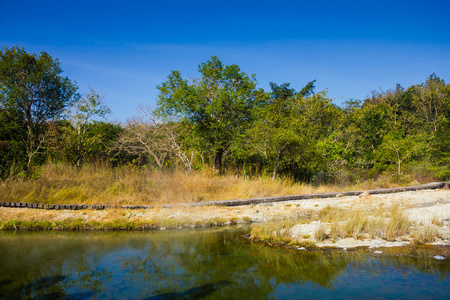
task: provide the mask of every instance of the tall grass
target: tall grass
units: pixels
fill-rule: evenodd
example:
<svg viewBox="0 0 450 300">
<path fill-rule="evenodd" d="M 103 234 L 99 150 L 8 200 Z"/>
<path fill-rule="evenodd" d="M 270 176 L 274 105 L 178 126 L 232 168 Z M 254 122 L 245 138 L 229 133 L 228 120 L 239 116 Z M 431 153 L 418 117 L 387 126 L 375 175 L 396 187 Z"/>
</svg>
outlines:
<svg viewBox="0 0 450 300">
<path fill-rule="evenodd" d="M 295 182 L 290 177 L 278 178 L 273 180 L 269 177 L 255 177 L 248 179 L 231 174 L 220 176 L 210 170 L 189 172 L 178 170 L 160 171 L 148 168 L 142 168 L 131 165 L 123 167 L 113 168 L 106 166 L 85 165 L 80 169 L 63 164 L 47 164 L 37 169 L 31 179 L 19 178 L 12 178 L 0 183 L 0 201 L 52 204 L 103 204 L 116 205 L 163 204 L 248 198 L 352 190 L 361 190 L 396 186 L 386 177 L 380 177 L 375 181 L 369 181 L 347 186 L 325 185 L 314 186 L 308 184 Z"/>
<path fill-rule="evenodd" d="M 371 207 L 360 207 L 350 210 L 345 210 L 340 208 L 328 206 L 319 213 L 320 220 L 330 224 L 330 237 L 335 240 L 342 238 L 352 237 L 356 239 L 360 238 L 364 235 L 372 238 L 377 237 L 392 241 L 399 237 L 408 234 L 411 223 L 397 204 L 389 208 L 380 209 L 375 209 Z"/>
<path fill-rule="evenodd" d="M 105 166 L 98 167 L 91 165 L 87 165 L 80 169 L 62 164 L 46 164 L 37 171 L 33 179 L 26 179 L 20 178 L 10 179 L 0 184 L 1 201 L 15 202 L 73 204 L 99 204 L 122 205 L 149 204 L 162 204 L 250 198 L 255 197 L 286 195 L 320 192 L 330 192 L 337 188 L 332 186 L 321 186 L 315 187 L 302 183 L 295 183 L 288 178 L 273 180 L 269 178 L 259 177 L 248 180 L 234 175 L 227 175 L 219 176 L 211 171 L 194 171 L 190 173 L 178 170 L 165 171 L 161 172 L 156 170 L 131 166 L 112 168 Z"/>
<path fill-rule="evenodd" d="M 260 224 L 253 224 L 250 236 L 251 239 L 259 241 L 268 241 L 274 243 L 287 243 L 302 244 L 306 241 L 311 241 L 321 242 L 327 240 L 335 241 L 346 238 L 362 239 L 367 238 L 381 238 L 389 241 L 393 241 L 400 237 L 403 237 L 411 233 L 411 222 L 405 215 L 401 207 L 397 205 L 386 208 L 379 207 L 377 210 L 363 202 L 349 210 L 341 208 L 328 206 L 320 211 L 317 215 L 308 218 L 306 215 L 300 218 L 283 218 Z M 308 235 L 304 236 L 290 236 L 290 228 L 294 225 L 300 223 L 309 223 L 312 221 L 320 221 L 319 226 L 315 231 L 313 236 Z M 429 240 L 426 233 L 416 229 L 417 239 L 425 242 Z"/>
</svg>

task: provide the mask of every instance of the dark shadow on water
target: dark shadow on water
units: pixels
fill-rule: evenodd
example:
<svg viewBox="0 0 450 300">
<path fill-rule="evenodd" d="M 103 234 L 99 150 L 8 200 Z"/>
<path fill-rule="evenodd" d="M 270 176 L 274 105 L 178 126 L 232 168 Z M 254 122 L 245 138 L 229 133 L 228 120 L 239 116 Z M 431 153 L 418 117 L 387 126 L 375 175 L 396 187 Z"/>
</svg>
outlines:
<svg viewBox="0 0 450 300">
<path fill-rule="evenodd" d="M 47 291 L 54 286 L 60 282 L 64 281 L 68 277 L 63 275 L 56 275 L 37 279 L 33 282 L 25 284 L 21 286 L 8 291 L 6 290 L 2 292 L 0 299 L 22 299 L 26 298 L 43 299 L 59 299 L 66 298 L 64 293 L 59 291 L 53 292 L 48 293 Z M 0 286 L 8 285 L 14 281 L 10 280 L 4 280 L 0 282 Z M 32 295 L 36 295 L 33 298 Z"/>
<path fill-rule="evenodd" d="M 7 285 L 11 284 L 13 281 L 11 280 L 1 280 L 0 283 L 0 288 Z"/>
<path fill-rule="evenodd" d="M 68 295 L 65 299 L 71 299 L 75 300 L 76 299 L 78 300 L 89 299 L 93 296 L 99 292 L 97 291 L 93 291 L 95 292 L 85 292 L 75 293 Z"/>
<path fill-rule="evenodd" d="M 205 297 L 211 294 L 217 290 L 226 286 L 230 285 L 232 283 L 229 281 L 220 281 L 218 282 L 204 285 L 199 287 L 195 287 L 182 292 L 178 292 L 166 293 L 158 295 L 153 296 L 145 299 L 146 300 L 157 300 L 162 299 L 160 300 L 173 299 L 200 299 Z"/>
</svg>

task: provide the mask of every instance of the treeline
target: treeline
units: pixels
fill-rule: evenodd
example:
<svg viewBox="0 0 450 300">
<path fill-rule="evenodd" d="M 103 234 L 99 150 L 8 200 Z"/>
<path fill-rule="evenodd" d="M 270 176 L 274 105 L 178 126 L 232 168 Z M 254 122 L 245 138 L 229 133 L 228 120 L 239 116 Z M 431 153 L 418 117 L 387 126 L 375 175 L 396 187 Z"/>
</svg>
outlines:
<svg viewBox="0 0 450 300">
<path fill-rule="evenodd" d="M 123 124 L 115 124 L 99 120 L 110 112 L 98 94 L 92 89 L 85 95 L 80 95 L 74 82 L 61 76 L 62 71 L 58 60 L 43 52 L 39 55 L 25 52 L 22 47 L 3 48 L 0 58 L 0 175 L 2 179 L 20 174 L 33 174 L 33 167 L 48 162 L 65 162 L 81 168 L 84 163 L 107 164 L 113 167 L 129 164 L 160 169 L 184 168 L 189 171 L 210 168 L 219 173 L 234 172 L 242 176 L 287 176 L 295 180 L 316 183 L 340 183 L 347 184 L 387 174 L 400 178 L 414 173 L 442 180 L 450 179 L 450 86 L 433 74 L 423 83 L 405 89 L 399 85 L 393 90 L 373 92 L 371 97 L 362 101 L 350 99 L 342 107 L 335 105 L 325 92 L 316 92 L 313 80 L 298 92 L 287 83 L 270 85 L 271 91 L 258 90 L 255 76 L 242 72 L 237 65 L 225 65 L 215 56 L 199 65 L 199 77 L 187 80 L 174 70 L 163 83 L 158 86 L 159 96 L 156 108 L 139 107 L 139 113 Z"/>
</svg>

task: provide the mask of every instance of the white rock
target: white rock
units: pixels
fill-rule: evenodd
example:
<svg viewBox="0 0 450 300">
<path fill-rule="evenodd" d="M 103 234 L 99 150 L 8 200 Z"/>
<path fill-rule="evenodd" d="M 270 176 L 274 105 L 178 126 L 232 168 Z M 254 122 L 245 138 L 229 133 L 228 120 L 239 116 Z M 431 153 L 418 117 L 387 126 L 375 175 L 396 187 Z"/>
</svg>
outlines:
<svg viewBox="0 0 450 300">
<path fill-rule="evenodd" d="M 437 260 L 445 260 L 445 257 L 444 257 L 440 255 L 437 255 L 433 257 Z"/>
<path fill-rule="evenodd" d="M 382 254 L 382 251 L 375 251 L 372 253 L 377 254 Z"/>
<path fill-rule="evenodd" d="M 360 198 L 361 198 L 369 196 L 369 192 L 367 191 L 365 191 L 358 196 Z"/>
</svg>

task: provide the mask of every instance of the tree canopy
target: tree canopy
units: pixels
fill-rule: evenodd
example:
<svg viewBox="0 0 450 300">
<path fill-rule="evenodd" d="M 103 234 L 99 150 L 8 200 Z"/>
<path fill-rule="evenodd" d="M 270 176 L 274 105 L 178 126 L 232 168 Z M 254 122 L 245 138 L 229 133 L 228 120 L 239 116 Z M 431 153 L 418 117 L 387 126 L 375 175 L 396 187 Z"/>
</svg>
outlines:
<svg viewBox="0 0 450 300">
<path fill-rule="evenodd" d="M 214 55 L 210 60 L 199 65 L 198 70 L 201 76 L 189 82 L 181 77 L 179 71 L 174 71 L 168 76 L 167 81 L 157 87 L 160 92 L 158 103 L 158 113 L 164 116 L 172 116 L 184 123 L 188 122 L 193 125 L 192 131 L 199 140 L 200 150 L 205 156 L 212 156 L 213 167 L 222 172 L 225 159 L 232 147 L 238 145 L 245 131 L 252 122 L 252 110 L 259 105 L 264 93 L 256 88 L 256 80 L 254 75 L 248 75 L 241 71 L 237 65 L 225 65 Z"/>
<path fill-rule="evenodd" d="M 47 53 L 42 51 L 40 55 L 32 53 L 28 53 L 22 48 L 16 46 L 11 48 L 3 48 L 0 54 L 0 100 L 1 108 L 6 115 L 24 128 L 25 136 L 23 138 L 28 158 L 27 166 L 30 166 L 33 156 L 41 151 L 44 142 L 47 137 L 48 133 L 46 126 L 47 122 L 57 120 L 68 106 L 78 98 L 77 86 L 70 80 L 66 77 L 61 76 L 62 71 L 59 61 L 53 58 Z"/>
<path fill-rule="evenodd" d="M 348 99 L 341 107 L 334 104 L 325 91 L 315 91 L 315 79 L 304 84 L 297 90 L 287 82 L 279 85 L 271 82 L 269 91 L 258 89 L 255 75 L 244 73 L 236 64 L 226 65 L 216 55 L 198 65 L 198 78 L 187 79 L 178 71 L 172 71 L 164 82 L 157 86 L 159 93 L 155 110 L 142 105 L 138 115 L 121 124 L 99 121 L 94 118 L 103 117 L 110 111 L 96 91 L 91 90 L 81 98 L 74 82 L 63 76 L 59 61 L 45 52 L 34 54 L 17 47 L 3 48 L 0 54 L 0 178 L 11 176 L 47 161 L 68 163 L 81 167 L 84 162 L 108 163 L 114 166 L 134 165 L 164 169 L 185 168 L 189 171 L 210 168 L 219 173 L 232 172 L 240 176 L 263 176 L 317 183 L 327 182 L 348 184 L 386 174 L 397 180 L 410 176 L 446 180 L 450 177 L 450 85 L 433 73 L 421 83 L 405 88 L 399 85 L 390 90 L 373 91 L 367 99 Z"/>
</svg>

